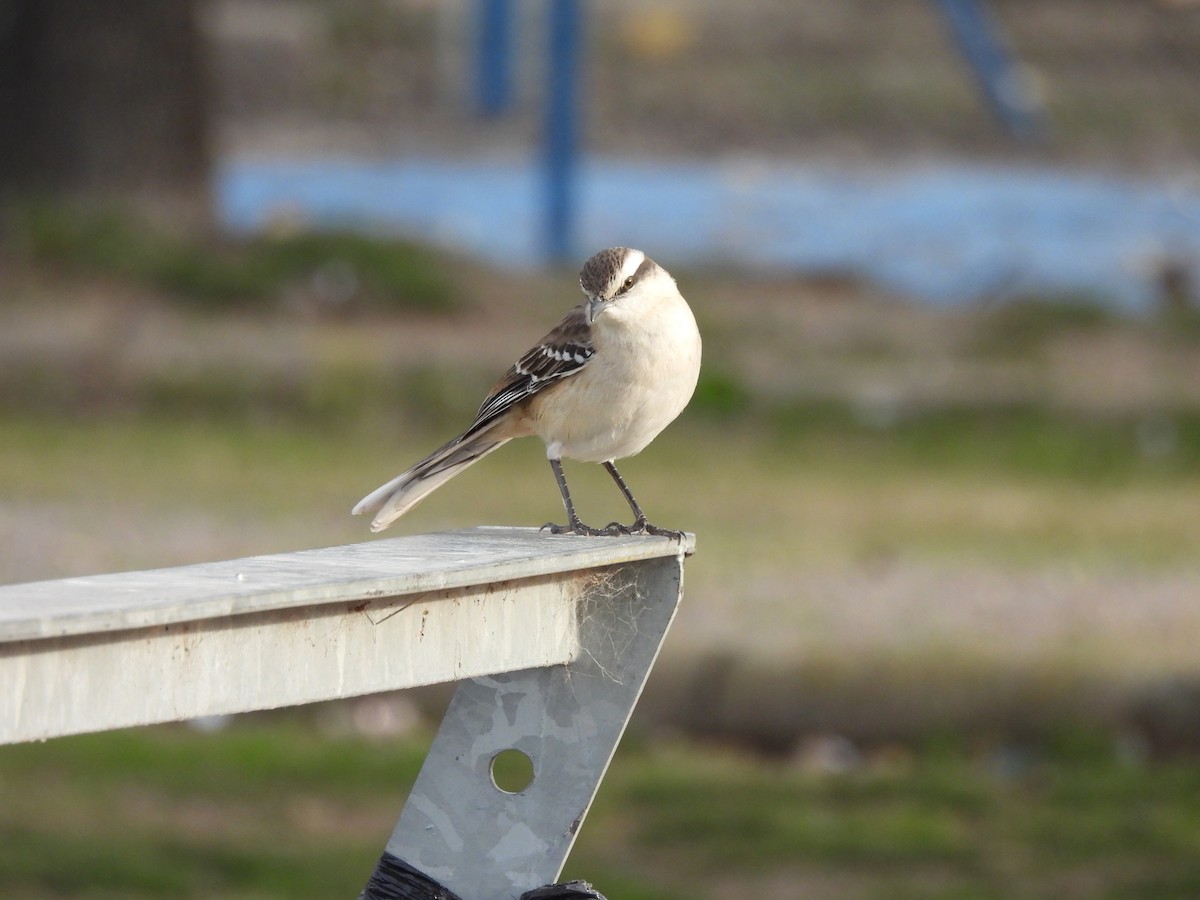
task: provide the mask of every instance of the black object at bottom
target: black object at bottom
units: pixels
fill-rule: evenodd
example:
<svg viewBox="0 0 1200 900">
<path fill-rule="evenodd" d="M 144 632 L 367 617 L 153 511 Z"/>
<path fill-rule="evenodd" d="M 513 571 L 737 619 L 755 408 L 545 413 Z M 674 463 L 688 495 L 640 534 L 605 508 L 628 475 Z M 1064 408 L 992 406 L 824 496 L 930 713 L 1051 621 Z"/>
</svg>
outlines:
<svg viewBox="0 0 1200 900">
<path fill-rule="evenodd" d="M 589 882 L 577 881 L 549 885 L 533 889 L 521 895 L 520 900 L 607 900 L 604 896 L 595 890 Z"/>
<path fill-rule="evenodd" d="M 403 860 L 385 851 L 363 892 L 359 895 L 359 900 L 463 900 L 459 896 Z M 595 890 L 589 883 L 582 881 L 573 881 L 565 883 L 548 885 L 530 890 L 522 895 L 520 900 L 607 900 L 604 896 Z"/>
<path fill-rule="evenodd" d="M 385 851 L 358 900 L 463 900 L 459 896 L 401 859 Z"/>
</svg>

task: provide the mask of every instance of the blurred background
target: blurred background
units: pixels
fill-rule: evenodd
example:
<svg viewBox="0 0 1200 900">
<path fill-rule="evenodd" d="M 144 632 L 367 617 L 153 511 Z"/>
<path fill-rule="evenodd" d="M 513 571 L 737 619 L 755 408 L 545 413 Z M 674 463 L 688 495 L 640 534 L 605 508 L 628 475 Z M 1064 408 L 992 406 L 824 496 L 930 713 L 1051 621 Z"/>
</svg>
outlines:
<svg viewBox="0 0 1200 900">
<path fill-rule="evenodd" d="M 16 582 L 235 557 L 368 539 L 349 506 L 465 425 L 494 378 L 577 301 L 577 266 L 602 246 L 638 245 L 675 274 L 705 336 L 704 374 L 690 410 L 624 472 L 654 521 L 698 533 L 681 614 L 566 872 L 620 898 L 1195 898 L 1200 893 L 1200 6 L 1189 0 L 751 0 L 442 0 L 10 0 L 0 8 L 0 582 Z M 356 895 L 385 843 L 448 694 L 438 690 L 0 749 L 0 895 L 7 897 L 320 897 Z M 388 535 L 488 524 L 538 525 L 562 514 L 540 445 L 510 446 L 439 491 Z M 584 520 L 606 522 L 625 513 L 603 471 L 567 465 Z"/>
</svg>

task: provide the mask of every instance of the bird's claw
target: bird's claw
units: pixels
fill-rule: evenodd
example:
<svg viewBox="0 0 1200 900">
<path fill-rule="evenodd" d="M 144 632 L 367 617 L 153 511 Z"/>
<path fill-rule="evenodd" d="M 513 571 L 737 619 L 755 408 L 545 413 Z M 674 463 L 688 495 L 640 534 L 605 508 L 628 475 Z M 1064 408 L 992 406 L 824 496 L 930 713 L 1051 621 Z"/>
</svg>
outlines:
<svg viewBox="0 0 1200 900">
<path fill-rule="evenodd" d="M 577 521 L 566 525 L 561 525 L 553 523 L 546 523 L 541 530 L 547 530 L 552 534 L 558 535 L 569 534 L 584 536 L 608 536 L 616 533 L 607 529 L 598 529 L 588 526 L 581 522 Z"/>
<path fill-rule="evenodd" d="M 585 536 L 625 536 L 648 535 L 667 537 L 674 540 L 682 540 L 685 532 L 661 528 L 651 524 L 644 518 L 640 518 L 629 526 L 615 521 L 600 529 L 588 526 L 579 520 L 566 525 L 560 525 L 553 523 L 547 523 L 540 528 L 556 535 L 569 534 Z"/>
<path fill-rule="evenodd" d="M 650 535 L 667 537 L 676 540 L 682 540 L 685 532 L 661 528 L 650 523 L 643 517 L 638 518 L 632 525 L 622 528 L 623 533 L 633 535 Z"/>
</svg>

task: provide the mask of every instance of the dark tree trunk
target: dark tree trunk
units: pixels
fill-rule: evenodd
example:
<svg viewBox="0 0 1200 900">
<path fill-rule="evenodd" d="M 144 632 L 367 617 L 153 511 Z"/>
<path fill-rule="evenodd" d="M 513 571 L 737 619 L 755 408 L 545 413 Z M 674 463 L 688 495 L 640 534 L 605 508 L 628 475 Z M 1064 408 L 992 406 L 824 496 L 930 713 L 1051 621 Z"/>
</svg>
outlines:
<svg viewBox="0 0 1200 900">
<path fill-rule="evenodd" d="M 196 0 L 0 0 L 0 194 L 11 196 L 27 193 L 72 199 L 121 199 L 191 223 L 207 217 L 209 164 L 207 94 Z"/>
</svg>

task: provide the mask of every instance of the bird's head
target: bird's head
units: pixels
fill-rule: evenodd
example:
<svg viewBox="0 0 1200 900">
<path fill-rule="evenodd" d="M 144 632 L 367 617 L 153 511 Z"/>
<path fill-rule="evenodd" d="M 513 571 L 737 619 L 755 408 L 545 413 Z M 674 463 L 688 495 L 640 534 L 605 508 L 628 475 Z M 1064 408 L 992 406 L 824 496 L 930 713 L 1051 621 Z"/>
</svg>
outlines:
<svg viewBox="0 0 1200 900">
<path fill-rule="evenodd" d="M 580 286 L 586 297 L 589 323 L 607 310 L 637 304 L 665 287 L 664 281 L 674 290 L 674 281 L 668 273 L 641 251 L 631 248 L 618 247 L 603 250 L 591 257 L 583 266 L 580 275 Z"/>
</svg>

